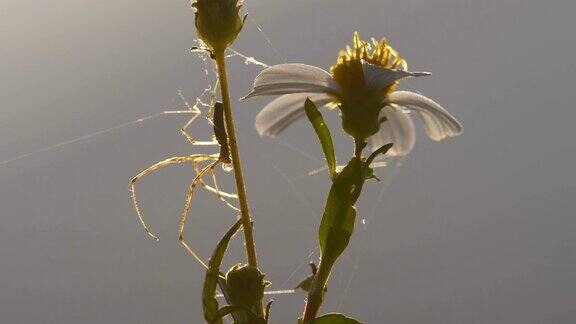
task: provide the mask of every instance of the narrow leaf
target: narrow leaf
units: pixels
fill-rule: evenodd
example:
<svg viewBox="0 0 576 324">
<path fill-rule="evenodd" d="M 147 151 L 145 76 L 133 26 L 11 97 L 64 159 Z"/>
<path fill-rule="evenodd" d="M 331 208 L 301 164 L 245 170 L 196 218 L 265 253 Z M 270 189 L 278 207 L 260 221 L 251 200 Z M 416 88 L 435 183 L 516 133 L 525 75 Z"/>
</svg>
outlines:
<svg viewBox="0 0 576 324">
<path fill-rule="evenodd" d="M 315 319 L 312 323 L 313 324 L 363 324 L 363 323 L 359 321 L 338 313 L 331 313 L 319 317 Z"/>
<path fill-rule="evenodd" d="M 204 316 L 207 322 L 222 323 L 222 320 L 217 320 L 217 315 L 219 307 L 216 297 L 216 287 L 221 278 L 220 267 L 226 250 L 231 239 L 241 226 L 241 222 L 239 219 L 225 234 L 220 240 L 209 261 L 209 267 L 206 272 L 202 296 Z"/>
<path fill-rule="evenodd" d="M 332 138 L 329 129 L 326 124 L 321 114 L 315 104 L 308 97 L 305 103 L 305 112 L 315 131 L 319 140 L 326 159 L 331 178 L 334 179 L 336 176 L 336 161 L 333 144 Z"/>
<path fill-rule="evenodd" d="M 321 250 L 321 262 L 317 273 L 312 281 L 309 294 L 309 298 L 314 299 L 317 308 L 321 303 L 325 288 L 333 266 L 338 258 L 346 248 L 349 243 L 354 227 L 356 212 L 354 205 L 360 194 L 364 181 L 364 162 L 359 158 L 354 157 L 347 165 L 336 177 L 330 190 L 321 222 L 319 230 L 319 239 Z"/>
<path fill-rule="evenodd" d="M 376 157 L 380 154 L 386 154 L 388 151 L 393 145 L 392 143 L 388 143 L 379 148 L 373 152 L 372 153 L 366 160 L 365 164 L 368 168 L 370 165 Z"/>
<path fill-rule="evenodd" d="M 363 162 L 357 158 L 353 158 L 336 178 L 332 185 L 326 204 L 319 230 L 319 238 L 322 255 L 322 260 L 325 261 L 326 257 L 337 258 L 344 250 L 347 246 L 354 227 L 354 221 L 356 212 L 353 206 L 358 198 L 361 189 L 364 182 L 364 171 Z"/>
</svg>

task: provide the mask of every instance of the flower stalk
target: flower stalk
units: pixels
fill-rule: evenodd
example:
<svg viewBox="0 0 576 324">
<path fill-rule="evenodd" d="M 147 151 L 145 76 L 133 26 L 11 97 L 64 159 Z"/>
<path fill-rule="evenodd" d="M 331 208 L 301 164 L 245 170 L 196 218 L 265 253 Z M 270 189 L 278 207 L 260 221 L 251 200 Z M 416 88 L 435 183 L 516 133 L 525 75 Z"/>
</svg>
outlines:
<svg viewBox="0 0 576 324">
<path fill-rule="evenodd" d="M 198 37 L 207 47 L 216 66 L 220 88 L 228 145 L 235 178 L 237 192 L 240 208 L 240 221 L 243 228 L 246 254 L 248 264 L 247 268 L 259 272 L 253 233 L 253 222 L 250 216 L 249 206 L 246 191 L 239 150 L 237 140 L 231 104 L 226 66 L 225 54 L 228 47 L 234 42 L 241 31 L 247 15 L 239 15 L 243 0 L 196 0 L 191 4 L 195 11 L 195 23 Z M 254 312 L 259 321 L 265 319 L 262 303 L 262 297 L 250 304 L 251 308 L 239 313 L 249 314 Z M 238 304 L 238 300 L 226 300 L 234 304 Z M 225 307 L 240 307 L 239 305 L 229 305 Z M 227 293 L 234 292 L 234 288 Z"/>
<path fill-rule="evenodd" d="M 353 46 L 341 52 L 336 63 L 329 72 L 313 66 L 302 64 L 282 64 L 266 68 L 255 80 L 253 90 L 245 98 L 272 95 L 282 95 L 266 106 L 257 116 L 255 125 L 260 135 L 275 136 L 305 113 L 315 130 L 325 156 L 332 181 L 318 233 L 321 256 L 319 267 L 311 280 L 303 316 L 299 323 L 308 324 L 324 322 L 361 323 L 352 319 L 342 319 L 343 314 L 329 314 L 318 317 L 332 268 L 347 247 L 354 230 L 356 214 L 355 206 L 365 182 L 371 179 L 378 180 L 371 165 L 378 155 L 399 156 L 408 154 L 414 145 L 415 132 L 413 124 L 407 113 L 412 110 L 421 117 L 430 138 L 436 141 L 460 135 L 462 131 L 462 125 L 441 106 L 432 100 L 417 93 L 395 90 L 398 83 L 405 78 L 428 76 L 429 72 L 411 72 L 407 70 L 407 64 L 385 39 L 378 41 L 372 38 L 372 44 L 364 41 L 355 33 Z M 327 106 L 339 108 L 344 131 L 354 139 L 354 153 L 347 165 L 339 172 L 337 167 L 332 138 L 318 107 Z M 372 153 L 365 159 L 362 154 L 369 141 L 372 145 Z"/>
<path fill-rule="evenodd" d="M 220 85 L 222 102 L 223 104 L 226 129 L 235 179 L 238 198 L 240 206 L 240 214 L 243 231 L 248 265 L 257 269 L 258 266 L 255 243 L 253 233 L 253 220 L 251 219 L 243 172 L 237 140 L 234 121 L 231 104 L 224 51 L 214 52 L 214 58 L 216 65 Z M 263 317 L 264 314 L 261 302 L 255 306 L 257 314 Z"/>
<path fill-rule="evenodd" d="M 235 178 L 238 197 L 240 205 L 240 211 L 244 234 L 247 259 L 249 265 L 256 268 L 258 267 L 253 232 L 253 222 L 250 216 L 249 207 L 240 157 L 236 136 L 234 120 L 231 106 L 226 67 L 225 56 L 223 51 L 214 54 L 220 84 L 222 101 L 223 104 L 226 128 Z"/>
<path fill-rule="evenodd" d="M 304 312 L 303 323 L 308 323 L 316 318 L 322 304 L 325 290 L 325 286 L 329 278 L 330 272 L 330 267 L 326 266 L 326 264 L 321 261 L 317 273 L 314 277 L 308 294 Z"/>
</svg>

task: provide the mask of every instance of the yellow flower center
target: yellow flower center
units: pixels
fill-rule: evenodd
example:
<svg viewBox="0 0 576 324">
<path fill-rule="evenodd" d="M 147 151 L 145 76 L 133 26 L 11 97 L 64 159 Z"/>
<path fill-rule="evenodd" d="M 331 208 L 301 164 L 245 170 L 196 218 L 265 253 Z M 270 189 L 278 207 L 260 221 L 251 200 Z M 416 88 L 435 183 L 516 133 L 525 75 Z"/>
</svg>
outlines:
<svg viewBox="0 0 576 324">
<path fill-rule="evenodd" d="M 341 51 L 336 64 L 332 66 L 330 72 L 339 85 L 341 90 L 337 99 L 332 105 L 340 107 L 343 126 L 346 132 L 361 141 L 377 132 L 380 127 L 379 113 L 383 106 L 381 101 L 387 94 L 395 89 L 396 81 L 385 89 L 370 86 L 366 83 L 362 65 L 362 61 L 388 69 L 407 69 L 407 62 L 401 58 L 397 51 L 390 46 L 384 38 L 379 42 L 372 38 L 372 44 L 362 40 L 357 32 L 354 35 L 354 42 L 353 47 L 347 46 L 345 50 Z"/>
<path fill-rule="evenodd" d="M 371 39 L 372 43 L 362 40 L 357 32 L 355 32 L 353 47 L 347 46 L 346 49 L 341 51 L 337 59 L 337 63 L 331 67 L 330 72 L 340 85 L 345 95 L 349 95 L 353 97 L 364 96 L 368 90 L 364 81 L 364 76 L 362 70 L 362 60 L 374 65 L 390 69 L 398 69 L 407 70 L 407 63 L 399 54 L 395 49 L 390 46 L 384 37 L 379 42 L 373 38 Z"/>
</svg>

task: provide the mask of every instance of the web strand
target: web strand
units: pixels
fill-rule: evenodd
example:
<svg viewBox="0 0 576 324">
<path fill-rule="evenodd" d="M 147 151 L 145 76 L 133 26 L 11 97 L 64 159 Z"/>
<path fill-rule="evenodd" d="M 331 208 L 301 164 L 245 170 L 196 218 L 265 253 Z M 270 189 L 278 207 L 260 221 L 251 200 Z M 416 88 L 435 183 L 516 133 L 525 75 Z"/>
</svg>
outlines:
<svg viewBox="0 0 576 324">
<path fill-rule="evenodd" d="M 337 312 L 341 310 L 359 269 L 359 265 L 363 257 L 367 253 L 368 235 L 368 224 L 376 214 L 377 211 L 384 197 L 386 190 L 396 176 L 404 158 L 405 157 L 399 157 L 394 169 L 388 168 L 390 173 L 384 180 L 380 181 L 381 185 L 376 202 L 374 203 L 368 216 L 361 220 L 362 228 L 362 235 L 360 243 L 360 252 L 355 259 L 352 266 L 352 271 L 346 283 L 339 300 L 337 308 Z M 378 161 L 382 163 L 383 161 Z"/>
<path fill-rule="evenodd" d="M 263 30 L 259 23 L 252 17 L 254 16 L 249 16 L 250 20 L 255 24 L 262 37 L 264 38 L 268 45 L 274 53 L 282 62 L 286 62 L 287 61 L 280 53 L 272 43 L 270 39 Z"/>
<path fill-rule="evenodd" d="M 210 85 L 215 81 L 210 77 L 216 75 L 214 68 L 208 61 L 207 55 L 197 55 L 204 66 L 204 75 L 209 85 L 196 99 L 193 106 L 186 102 L 182 92 L 178 91 L 179 95 L 183 100 L 187 110 L 172 110 L 160 112 L 142 117 L 107 128 L 80 136 L 61 142 L 0 161 L 0 168 L 7 166 L 18 161 L 33 157 L 37 155 L 59 149 L 69 145 L 77 144 L 95 137 L 106 135 L 132 126 L 136 126 L 161 116 L 184 113 L 190 113 L 190 107 L 200 108 L 211 107 L 213 103 L 215 87 Z M 273 161 L 269 161 L 273 168 L 280 176 L 285 181 L 289 184 L 291 190 L 306 208 L 309 214 L 318 220 L 321 214 L 314 210 L 311 203 L 297 190 L 294 181 L 307 176 L 317 176 L 327 170 L 322 159 L 300 149 L 280 138 L 275 138 L 274 141 L 302 156 L 319 166 L 303 174 L 290 177 L 277 165 Z M 360 245 L 361 251 L 354 260 L 350 274 L 346 282 L 338 303 L 338 310 L 342 308 L 358 272 L 360 263 L 367 250 L 365 247 L 368 242 L 368 224 L 374 216 L 384 196 L 385 191 L 397 172 L 398 168 L 389 169 L 390 173 L 385 179 L 377 199 L 367 217 L 361 220 L 362 228 L 360 236 Z M 280 287 L 287 287 L 296 274 L 311 260 L 318 251 L 318 247 L 315 245 L 306 251 L 306 259 L 293 270 Z M 269 65 L 253 57 L 231 48 L 228 58 L 238 57 L 243 60 L 245 65 L 253 65 L 260 68 L 265 68 Z M 250 15 L 250 20 L 256 25 L 257 29 L 277 58 L 283 62 L 287 61 L 279 52 L 254 18 Z M 266 295 L 294 294 L 294 289 L 283 289 L 275 291 L 267 291 Z M 206 94 L 211 96 L 207 103 L 204 99 Z M 210 112 L 205 117 L 212 123 Z M 381 167 L 386 166 L 385 162 L 380 161 Z"/>
<path fill-rule="evenodd" d="M 200 107 L 208 107 L 209 110 L 205 118 L 212 124 L 211 115 L 211 109 L 214 99 L 216 86 L 211 86 L 210 74 L 206 56 L 198 55 L 204 65 L 204 75 L 209 85 L 194 101 L 194 105 L 190 105 L 183 95 L 181 90 L 178 90 L 178 94 L 187 109 L 180 109 L 168 110 L 142 117 L 107 128 L 83 135 L 35 150 L 31 151 L 0 161 L 0 168 L 4 167 L 12 163 L 29 158 L 33 157 L 41 153 L 45 153 L 71 145 L 83 142 L 92 138 L 106 135 L 124 129 L 128 127 L 137 125 L 164 115 L 168 115 L 188 113 L 193 113 L 196 111 L 200 111 Z M 243 57 L 246 61 L 250 60 L 250 64 L 262 66 L 268 65 L 234 50 L 235 56 Z M 210 101 L 205 103 L 204 97 L 210 93 Z M 211 71 L 213 72 L 215 76 L 215 71 Z"/>
<path fill-rule="evenodd" d="M 161 112 L 150 115 L 127 122 L 123 123 L 101 130 L 74 138 L 33 151 L 19 155 L 13 157 L 2 161 L 0 161 L 0 168 L 14 162 L 34 156 L 41 153 L 45 153 L 54 150 L 70 145 L 85 141 L 98 136 L 105 135 L 124 128 L 142 123 L 160 116 L 164 114 L 164 112 Z"/>
</svg>

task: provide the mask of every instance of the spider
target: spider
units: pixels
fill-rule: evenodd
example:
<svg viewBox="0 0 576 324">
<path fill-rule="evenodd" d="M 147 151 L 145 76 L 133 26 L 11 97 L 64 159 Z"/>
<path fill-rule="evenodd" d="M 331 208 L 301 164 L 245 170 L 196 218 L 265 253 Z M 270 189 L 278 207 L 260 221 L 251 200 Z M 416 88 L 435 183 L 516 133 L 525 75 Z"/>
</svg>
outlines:
<svg viewBox="0 0 576 324">
<path fill-rule="evenodd" d="M 220 152 L 215 154 L 193 154 L 185 156 L 175 156 L 159 162 L 145 169 L 139 173 L 131 180 L 130 189 L 132 196 L 133 205 L 141 224 L 148 235 L 157 241 L 159 239 L 149 229 L 143 218 L 137 199 L 135 187 L 137 182 L 143 177 L 151 172 L 163 167 L 174 164 L 191 163 L 196 175 L 190 185 L 179 225 L 179 232 L 178 240 L 188 252 L 204 267 L 208 268 L 206 264 L 202 259 L 190 246 L 184 238 L 184 233 L 195 188 L 199 184 L 209 192 L 214 194 L 226 205 L 236 211 L 240 210 L 227 200 L 229 199 L 238 199 L 236 194 L 228 193 L 220 190 L 218 184 L 214 168 L 221 163 L 223 168 L 226 172 L 231 170 L 231 160 L 228 143 L 228 139 L 225 127 L 223 104 L 219 102 L 209 106 L 213 106 L 213 113 L 212 120 L 214 136 L 213 140 L 209 141 L 196 141 L 186 130 L 201 113 L 198 104 L 205 105 L 198 98 L 196 105 L 190 106 L 180 92 L 179 94 L 188 109 L 189 110 L 173 111 L 163 112 L 166 114 L 189 113 L 193 114 L 192 118 L 181 128 L 181 132 L 190 144 L 197 146 L 207 146 L 216 145 L 220 146 Z M 212 185 L 206 184 L 204 177 L 207 173 L 211 173 Z M 210 110 L 209 108 L 207 119 L 210 121 Z M 211 162 L 206 165 L 201 165 L 206 162 Z M 212 92 L 212 103 L 214 94 Z"/>
</svg>

